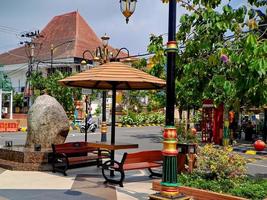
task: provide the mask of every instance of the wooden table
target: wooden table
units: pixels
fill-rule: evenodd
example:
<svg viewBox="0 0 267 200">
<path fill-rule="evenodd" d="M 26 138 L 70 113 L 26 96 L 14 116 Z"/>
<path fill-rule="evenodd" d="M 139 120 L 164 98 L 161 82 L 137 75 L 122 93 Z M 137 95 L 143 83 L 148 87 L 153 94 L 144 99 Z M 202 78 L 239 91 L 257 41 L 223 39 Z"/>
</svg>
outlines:
<svg viewBox="0 0 267 200">
<path fill-rule="evenodd" d="M 100 148 L 111 150 L 112 150 L 127 149 L 138 148 L 138 144 L 122 143 L 116 142 L 115 144 L 111 144 L 107 142 L 99 142 L 95 141 L 97 142 L 87 142 L 87 144 L 89 147 Z"/>
</svg>

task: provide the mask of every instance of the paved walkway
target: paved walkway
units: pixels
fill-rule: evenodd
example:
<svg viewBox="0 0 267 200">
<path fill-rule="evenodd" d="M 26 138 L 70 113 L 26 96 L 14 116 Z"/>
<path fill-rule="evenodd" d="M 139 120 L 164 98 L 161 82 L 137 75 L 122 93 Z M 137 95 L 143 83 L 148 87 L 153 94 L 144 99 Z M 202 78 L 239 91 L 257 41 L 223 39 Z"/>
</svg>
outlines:
<svg viewBox="0 0 267 200">
<path fill-rule="evenodd" d="M 103 184 L 104 180 L 101 173 L 101 169 L 99 169 L 94 166 L 86 167 L 68 170 L 68 176 L 64 176 L 59 173 L 28 171 L 12 171 L 0 169 L 0 200 L 46 200 L 50 199 L 65 200 L 106 200 L 143 200 L 148 199 L 148 194 L 155 193 L 151 189 L 152 183 L 152 179 L 149 178 L 145 170 L 140 170 L 132 172 L 125 172 L 127 173 L 123 188 L 116 186 Z"/>
</svg>

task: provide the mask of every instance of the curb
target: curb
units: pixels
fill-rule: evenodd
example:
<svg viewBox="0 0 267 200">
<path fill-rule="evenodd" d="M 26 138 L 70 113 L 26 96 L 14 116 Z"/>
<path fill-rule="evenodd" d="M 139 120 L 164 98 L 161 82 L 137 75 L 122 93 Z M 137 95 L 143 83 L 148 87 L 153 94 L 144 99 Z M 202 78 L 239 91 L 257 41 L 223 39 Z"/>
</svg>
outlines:
<svg viewBox="0 0 267 200">
<path fill-rule="evenodd" d="M 245 147 L 235 147 L 234 146 L 233 151 L 235 151 L 243 153 L 250 155 L 267 155 L 267 151 L 257 151 L 253 149 L 249 148 L 251 149 L 249 149 Z"/>
</svg>

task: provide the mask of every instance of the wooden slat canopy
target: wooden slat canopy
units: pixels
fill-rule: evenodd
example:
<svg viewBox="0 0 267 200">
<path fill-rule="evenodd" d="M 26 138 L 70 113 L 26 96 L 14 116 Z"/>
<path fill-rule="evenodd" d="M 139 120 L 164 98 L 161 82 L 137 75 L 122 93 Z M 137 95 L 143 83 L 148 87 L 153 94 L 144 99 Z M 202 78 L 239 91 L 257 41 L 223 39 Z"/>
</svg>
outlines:
<svg viewBox="0 0 267 200">
<path fill-rule="evenodd" d="M 153 76 L 120 62 L 110 62 L 105 64 L 92 68 L 88 70 L 68 77 L 59 81 L 62 85 L 74 87 L 78 87 L 96 89 L 112 89 L 112 85 L 116 82 L 116 90 L 138 90 L 157 89 L 161 89 L 165 87 L 166 81 Z"/>
</svg>

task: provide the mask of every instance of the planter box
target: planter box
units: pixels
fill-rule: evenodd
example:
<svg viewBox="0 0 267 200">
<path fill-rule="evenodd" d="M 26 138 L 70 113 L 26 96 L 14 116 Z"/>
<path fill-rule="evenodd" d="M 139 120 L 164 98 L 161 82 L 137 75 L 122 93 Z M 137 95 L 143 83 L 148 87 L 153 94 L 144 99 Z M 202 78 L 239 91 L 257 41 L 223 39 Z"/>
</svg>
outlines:
<svg viewBox="0 0 267 200">
<path fill-rule="evenodd" d="M 230 195 L 218 193 L 200 189 L 183 186 L 181 186 L 180 188 L 179 186 L 179 191 L 184 194 L 188 196 L 192 196 L 194 199 L 195 200 L 247 200 L 244 198 L 238 197 Z M 156 180 L 152 182 L 152 190 L 159 191 L 160 191 L 161 187 L 160 182 L 162 180 Z"/>
</svg>

